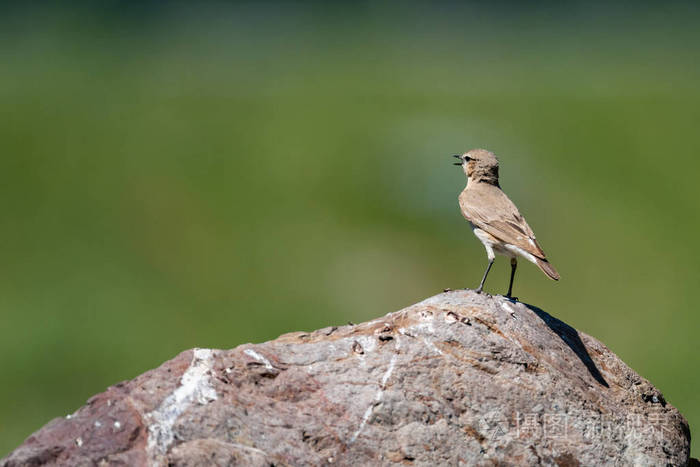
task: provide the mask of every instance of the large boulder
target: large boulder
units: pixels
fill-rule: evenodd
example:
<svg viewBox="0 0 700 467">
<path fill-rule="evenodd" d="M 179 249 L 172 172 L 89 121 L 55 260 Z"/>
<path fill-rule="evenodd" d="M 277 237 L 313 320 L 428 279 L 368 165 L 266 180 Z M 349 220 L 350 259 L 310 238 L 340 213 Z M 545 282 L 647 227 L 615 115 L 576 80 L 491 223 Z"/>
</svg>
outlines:
<svg viewBox="0 0 700 467">
<path fill-rule="evenodd" d="M 687 465 L 690 437 L 687 421 L 655 388 L 596 339 L 579 332 L 540 309 L 501 297 L 461 290 L 447 292 L 370 322 L 287 334 L 264 344 L 245 344 L 230 350 L 193 349 L 132 380 L 112 386 L 70 416 L 51 421 L 0 462 L 5 467 L 24 465 L 331 465 L 489 465 L 493 464 L 600 465 Z"/>
</svg>

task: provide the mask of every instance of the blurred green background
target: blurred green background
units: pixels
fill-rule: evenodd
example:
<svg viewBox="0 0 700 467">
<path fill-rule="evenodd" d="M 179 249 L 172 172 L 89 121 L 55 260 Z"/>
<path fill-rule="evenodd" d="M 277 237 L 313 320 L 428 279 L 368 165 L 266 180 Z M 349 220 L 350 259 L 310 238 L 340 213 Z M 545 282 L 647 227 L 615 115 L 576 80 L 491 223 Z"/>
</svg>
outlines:
<svg viewBox="0 0 700 467">
<path fill-rule="evenodd" d="M 466 180 L 449 155 L 479 146 L 495 151 L 501 159 L 502 186 L 523 212 L 563 279 L 555 284 L 530 264 L 521 263 L 514 294 L 601 340 L 660 389 L 697 430 L 700 425 L 697 292 L 700 275 L 697 258 L 700 151 L 700 8 L 688 3 L 606 5 L 602 3 L 479 4 L 357 3 L 350 4 L 105 2 L 99 5 L 0 6 L 0 370 L 0 458 L 50 419 L 73 412 L 92 395 L 119 381 L 132 378 L 193 346 L 223 348 L 272 339 L 281 333 L 373 319 L 449 288 L 476 287 L 486 264 L 484 251 L 461 216 L 456 199 Z M 501 257 L 490 274 L 487 291 L 505 292 L 509 263 Z"/>
</svg>

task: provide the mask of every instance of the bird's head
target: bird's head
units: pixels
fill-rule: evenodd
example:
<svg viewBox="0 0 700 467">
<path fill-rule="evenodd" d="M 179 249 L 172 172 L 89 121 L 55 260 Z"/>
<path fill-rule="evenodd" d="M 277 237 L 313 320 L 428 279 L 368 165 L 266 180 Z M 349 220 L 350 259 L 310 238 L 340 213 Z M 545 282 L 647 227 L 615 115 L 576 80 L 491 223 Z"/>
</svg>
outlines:
<svg viewBox="0 0 700 467">
<path fill-rule="evenodd" d="M 498 181 L 499 173 L 498 174 L 499 162 L 495 155 L 491 152 L 484 149 L 473 149 L 463 154 L 452 156 L 460 160 L 454 165 L 460 165 L 470 181 L 479 182 L 483 182 L 498 185 Z"/>
</svg>

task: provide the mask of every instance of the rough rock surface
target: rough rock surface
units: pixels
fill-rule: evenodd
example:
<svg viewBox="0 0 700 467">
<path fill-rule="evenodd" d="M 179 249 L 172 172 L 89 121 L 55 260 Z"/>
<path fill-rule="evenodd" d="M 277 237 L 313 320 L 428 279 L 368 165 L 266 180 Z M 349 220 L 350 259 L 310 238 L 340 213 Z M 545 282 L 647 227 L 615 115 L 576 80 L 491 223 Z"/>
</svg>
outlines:
<svg viewBox="0 0 700 467">
<path fill-rule="evenodd" d="M 638 375 L 600 342 L 574 329 L 536 307 L 462 290 L 443 293 L 400 311 L 366 323 L 288 334 L 266 344 L 244 344 L 232 350 L 193 349 L 130 381 L 110 387 L 72 415 L 51 421 L 0 462 L 2 466 L 54 464 L 67 465 L 389 465 L 490 465 L 498 463 L 525 465 L 687 465 L 690 436 L 686 420 L 648 381 Z"/>
</svg>

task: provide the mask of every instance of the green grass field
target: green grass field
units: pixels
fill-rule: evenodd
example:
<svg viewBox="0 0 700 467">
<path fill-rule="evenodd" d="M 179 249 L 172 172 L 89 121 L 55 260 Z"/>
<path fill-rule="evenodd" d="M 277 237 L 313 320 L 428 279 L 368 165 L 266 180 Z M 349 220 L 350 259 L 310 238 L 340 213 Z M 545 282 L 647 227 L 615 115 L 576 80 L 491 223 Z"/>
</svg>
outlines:
<svg viewBox="0 0 700 467">
<path fill-rule="evenodd" d="M 73 412 L 92 395 L 119 381 L 132 378 L 191 347 L 231 348 L 242 343 L 272 339 L 281 333 L 374 318 L 450 288 L 476 287 L 486 264 L 484 251 L 461 216 L 456 199 L 466 180 L 449 155 L 475 147 L 489 148 L 500 156 L 502 185 L 527 218 L 563 279 L 554 284 L 533 266 L 522 262 L 514 294 L 604 342 L 656 387 L 689 419 L 693 433 L 700 427 L 700 377 L 697 338 L 700 315 L 697 311 L 700 174 L 700 38 L 697 8 L 679 5 L 662 9 L 519 10 L 381 5 L 332 9 L 294 6 L 286 3 L 122 13 L 55 10 L 10 10 L 0 19 L 0 241 L 0 458 L 50 419 Z M 486 290 L 505 293 L 510 265 L 502 257 L 493 268 Z"/>
</svg>

